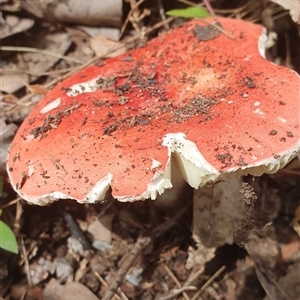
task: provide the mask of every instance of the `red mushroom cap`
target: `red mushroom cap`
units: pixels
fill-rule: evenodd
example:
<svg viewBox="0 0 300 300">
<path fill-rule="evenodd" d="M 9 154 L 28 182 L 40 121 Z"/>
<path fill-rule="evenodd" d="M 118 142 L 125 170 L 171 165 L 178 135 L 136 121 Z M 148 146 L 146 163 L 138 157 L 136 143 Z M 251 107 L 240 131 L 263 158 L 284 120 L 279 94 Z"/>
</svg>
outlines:
<svg viewBox="0 0 300 300">
<path fill-rule="evenodd" d="M 57 86 L 42 99 L 21 126 L 13 142 L 8 156 L 7 169 L 12 185 L 23 198 L 33 203 L 42 204 L 62 198 L 71 198 L 81 202 L 94 202 L 103 199 L 107 190 L 111 187 L 112 196 L 121 201 L 132 201 L 155 197 L 171 186 L 171 168 L 174 163 L 190 186 L 197 188 L 232 174 L 236 176 L 247 174 L 258 175 L 275 172 L 299 153 L 299 77 L 295 72 L 271 63 L 261 56 L 265 39 L 264 30 L 261 26 L 234 19 L 216 18 L 191 21 L 149 42 L 145 47 L 128 52 L 121 56 L 108 59 L 102 64 L 89 67 L 72 76 Z M 215 20 L 234 40 L 207 23 L 215 23 Z"/>
</svg>

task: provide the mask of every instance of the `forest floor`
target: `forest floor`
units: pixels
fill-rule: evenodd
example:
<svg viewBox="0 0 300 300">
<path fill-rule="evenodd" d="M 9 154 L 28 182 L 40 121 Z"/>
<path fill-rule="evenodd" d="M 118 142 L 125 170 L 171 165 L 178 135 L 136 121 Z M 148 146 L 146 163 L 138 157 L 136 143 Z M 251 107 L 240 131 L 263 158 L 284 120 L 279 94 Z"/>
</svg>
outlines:
<svg viewBox="0 0 300 300">
<path fill-rule="evenodd" d="M 19 1 L 0 1 L 2 31 L 1 46 L 8 48 L 1 56 L 1 127 L 2 143 L 1 174 L 4 185 L 0 203 L 1 217 L 13 230 L 18 240 L 19 255 L 0 251 L 0 299 L 12 300 L 57 299 L 147 299 L 255 300 L 296 299 L 300 293 L 300 235 L 299 223 L 300 167 L 298 157 L 275 174 L 254 178 L 244 178 L 253 188 L 257 196 L 252 212 L 254 229 L 244 247 L 226 244 L 213 248 L 202 246 L 193 239 L 193 190 L 187 186 L 178 205 L 169 209 L 163 209 L 150 200 L 132 203 L 121 203 L 113 199 L 103 204 L 79 204 L 70 200 L 62 200 L 44 207 L 29 205 L 14 192 L 8 181 L 3 157 L 15 131 L 40 98 L 59 81 L 87 65 L 100 59 L 101 55 L 113 45 L 119 48 L 131 40 L 130 48 L 140 46 L 173 24 L 166 21 L 165 11 L 187 5 L 180 2 L 158 1 L 129 1 L 124 3 L 117 30 L 112 26 L 93 35 L 88 27 L 80 26 L 82 19 L 70 24 L 57 21 L 47 21 Z M 300 55 L 299 50 L 300 34 L 299 25 L 293 22 L 288 12 L 271 2 L 254 0 L 242 1 L 227 1 L 218 0 L 210 2 L 217 15 L 243 19 L 262 24 L 277 33 L 278 39 L 268 51 L 269 60 L 300 72 Z M 56 56 L 48 56 L 37 49 L 55 52 Z M 120 27 L 123 31 L 121 41 L 110 40 L 120 34 Z M 27 52 L 25 47 L 29 47 L 36 51 Z M 30 5 L 35 1 L 23 1 Z M 12 133 L 7 135 L 3 135 L 6 130 Z M 17 47 L 24 47 L 20 52 Z"/>
</svg>

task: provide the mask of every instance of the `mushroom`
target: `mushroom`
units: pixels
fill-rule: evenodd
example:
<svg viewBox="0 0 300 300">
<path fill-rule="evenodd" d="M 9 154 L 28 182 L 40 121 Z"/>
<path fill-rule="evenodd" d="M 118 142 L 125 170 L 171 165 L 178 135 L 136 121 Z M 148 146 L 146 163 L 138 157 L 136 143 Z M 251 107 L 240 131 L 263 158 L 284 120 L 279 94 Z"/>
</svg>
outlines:
<svg viewBox="0 0 300 300">
<path fill-rule="evenodd" d="M 265 29 L 258 25 L 239 20 L 220 18 L 193 20 L 150 41 L 146 46 L 106 60 L 102 63 L 87 67 L 60 83 L 40 101 L 21 126 L 12 143 L 7 161 L 7 169 L 12 186 L 20 196 L 29 202 L 41 205 L 60 199 L 74 199 L 80 202 L 92 203 L 103 200 L 108 190 L 118 201 L 131 201 L 153 199 L 174 185 L 176 172 L 194 189 L 229 178 L 236 178 L 246 174 L 259 176 L 265 173 L 273 173 L 284 166 L 299 153 L 299 77 L 295 72 L 271 63 L 264 58 Z"/>
</svg>

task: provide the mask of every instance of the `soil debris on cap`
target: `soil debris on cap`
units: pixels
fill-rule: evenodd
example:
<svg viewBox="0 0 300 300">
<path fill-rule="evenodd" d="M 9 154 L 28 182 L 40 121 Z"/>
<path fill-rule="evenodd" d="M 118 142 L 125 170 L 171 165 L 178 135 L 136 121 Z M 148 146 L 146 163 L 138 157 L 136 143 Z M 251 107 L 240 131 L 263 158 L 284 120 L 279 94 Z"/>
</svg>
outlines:
<svg viewBox="0 0 300 300">
<path fill-rule="evenodd" d="M 204 20 L 192 20 L 175 29 L 156 38 L 143 47 L 85 68 L 60 83 L 42 99 L 21 126 L 12 144 L 7 162 L 7 169 L 12 185 L 23 198 L 34 203 L 43 204 L 63 198 L 75 199 L 80 202 L 93 202 L 103 200 L 107 191 L 111 191 L 112 196 L 120 201 L 134 201 L 149 198 L 154 199 L 165 190 L 172 187 L 171 169 L 176 166 L 180 174 L 192 187 L 197 188 L 224 178 L 234 172 L 236 177 L 245 174 L 259 175 L 275 172 L 299 153 L 299 77 L 295 72 L 269 62 L 264 57 L 265 30 L 259 25 L 239 20 L 220 18 L 213 18 Z M 151 170 L 152 162 L 157 161 L 157 167 Z"/>
</svg>

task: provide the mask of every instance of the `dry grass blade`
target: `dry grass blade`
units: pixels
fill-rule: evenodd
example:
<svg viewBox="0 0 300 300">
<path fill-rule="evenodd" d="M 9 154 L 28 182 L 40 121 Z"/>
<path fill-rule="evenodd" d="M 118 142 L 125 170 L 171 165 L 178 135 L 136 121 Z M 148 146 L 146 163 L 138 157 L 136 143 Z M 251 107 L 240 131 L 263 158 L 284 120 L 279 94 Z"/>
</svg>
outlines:
<svg viewBox="0 0 300 300">
<path fill-rule="evenodd" d="M 158 298 L 158 300 L 168 300 L 176 297 L 180 295 L 181 294 L 186 294 L 186 291 L 193 291 L 197 290 L 197 288 L 193 286 L 182 286 L 182 287 L 178 289 L 174 289 L 169 293 L 165 296 Z M 189 296 L 188 298 L 184 298 L 186 299 L 190 299 Z"/>
<path fill-rule="evenodd" d="M 166 16 L 164 8 L 162 1 L 163 0 L 156 0 L 158 8 L 159 13 L 162 20 L 164 21 L 166 20 Z M 166 24 L 165 27 L 165 29 L 169 30 L 170 28 L 169 24 Z"/>
<path fill-rule="evenodd" d="M 23 209 L 22 205 L 20 201 L 17 201 L 16 203 L 16 207 L 15 218 L 13 230 L 16 237 L 18 237 L 20 235 L 21 227 L 21 221 L 23 214 Z"/>
<path fill-rule="evenodd" d="M 28 258 L 26 250 L 24 243 L 24 242 L 22 235 L 20 239 L 21 245 L 21 252 L 23 256 L 24 262 L 24 268 L 26 275 L 28 286 L 31 287 L 32 285 L 32 281 L 30 271 Z"/>
<path fill-rule="evenodd" d="M 219 270 L 215 272 L 209 280 L 202 286 L 192 298 L 191 300 L 197 300 L 198 298 L 205 289 L 220 275 L 226 268 L 225 266 L 222 266 Z"/>
<path fill-rule="evenodd" d="M 211 5 L 210 4 L 209 0 L 203 0 L 203 2 L 205 5 L 207 9 L 211 15 L 211 16 L 215 16 L 215 13 Z"/>
<path fill-rule="evenodd" d="M 2 210 L 6 208 L 15 204 L 21 200 L 21 197 L 17 197 L 17 198 L 1 206 L 0 205 L 0 210 Z"/>
<path fill-rule="evenodd" d="M 202 21 L 208 25 L 215 27 L 217 29 L 224 34 L 224 35 L 233 40 L 235 39 L 231 34 L 227 32 L 221 27 L 214 23 L 211 23 L 207 22 L 204 18 Z"/>
<path fill-rule="evenodd" d="M 33 72 L 26 70 L 14 70 L 6 71 L 0 70 L 0 74 L 3 75 L 18 74 L 23 73 L 28 75 L 40 77 L 41 76 L 52 75 L 64 73 L 70 72 L 74 70 L 75 68 L 76 67 L 72 67 L 70 68 L 61 69 L 57 70 L 53 70 L 44 72 Z"/>
<path fill-rule="evenodd" d="M 9 51 L 22 52 L 26 52 L 41 53 L 47 55 L 53 56 L 58 58 L 74 62 L 82 65 L 82 62 L 78 60 L 68 57 L 69 56 L 60 55 L 50 51 L 39 49 L 27 47 L 22 47 L 4 46 L 0 46 L 0 51 Z"/>
<path fill-rule="evenodd" d="M 132 15 L 134 12 L 145 0 L 141 0 L 133 4 L 133 1 L 129 1 L 131 5 L 131 9 L 126 17 L 126 18 L 121 28 L 119 36 L 119 39 L 121 39 L 128 24 Z"/>
</svg>

